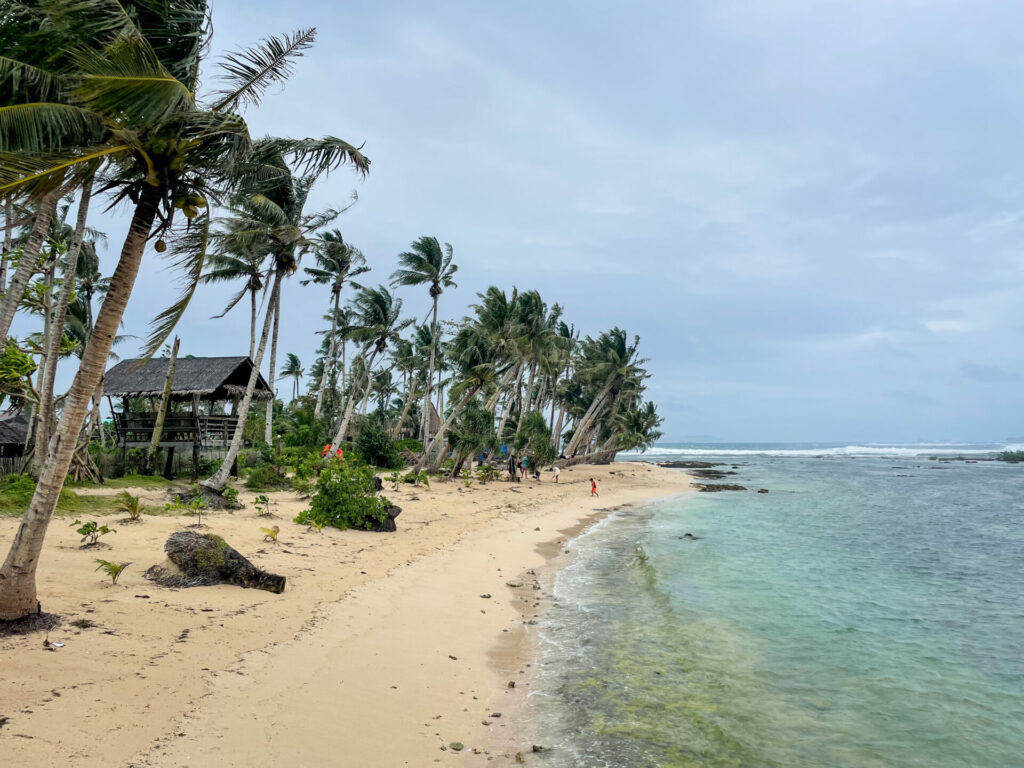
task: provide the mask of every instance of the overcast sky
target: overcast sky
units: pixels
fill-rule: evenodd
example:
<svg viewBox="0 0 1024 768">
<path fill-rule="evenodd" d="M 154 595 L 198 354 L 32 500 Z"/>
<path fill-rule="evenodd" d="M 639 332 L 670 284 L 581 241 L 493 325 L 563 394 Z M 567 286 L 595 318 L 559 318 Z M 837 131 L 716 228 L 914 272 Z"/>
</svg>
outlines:
<svg viewBox="0 0 1024 768">
<path fill-rule="evenodd" d="M 586 334 L 617 325 L 640 335 L 652 375 L 649 392 L 665 417 L 666 440 L 825 441 L 997 440 L 1024 433 L 1022 170 L 1024 166 L 1024 5 L 1014 2 L 772 0 L 768 2 L 354 2 L 214 0 L 215 48 L 235 47 L 269 34 L 316 25 L 320 38 L 288 83 L 248 116 L 256 134 L 336 136 L 364 145 L 373 167 L 364 182 L 345 169 L 332 174 L 315 192 L 311 208 L 341 205 L 355 188 L 361 200 L 337 225 L 367 255 L 374 281 L 386 282 L 398 254 L 417 236 L 431 234 L 454 245 L 460 287 L 442 296 L 441 316 L 457 320 L 485 286 L 536 288 Z M 225 320 L 211 320 L 231 291 L 204 289 L 181 327 L 184 355 L 246 354 L 247 314 L 242 306 Z M 281 348 L 311 365 L 329 293 L 291 280 L 284 289 Z M 150 253 L 126 316 L 126 332 L 144 334 L 146 323 L 170 297 L 160 260 Z M 402 289 L 407 309 L 423 317 L 429 304 L 426 290 Z M 123 223 L 110 219 L 107 228 L 115 244 L 123 237 Z"/>
</svg>

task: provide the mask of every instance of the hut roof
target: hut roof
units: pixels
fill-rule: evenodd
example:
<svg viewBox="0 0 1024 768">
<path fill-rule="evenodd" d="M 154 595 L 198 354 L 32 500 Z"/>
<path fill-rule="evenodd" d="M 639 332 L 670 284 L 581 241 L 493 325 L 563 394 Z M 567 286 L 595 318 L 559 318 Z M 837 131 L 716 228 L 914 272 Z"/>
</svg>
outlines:
<svg viewBox="0 0 1024 768">
<path fill-rule="evenodd" d="M 0 412 L 0 445 L 14 444 L 19 445 L 24 443 L 27 435 L 29 416 L 27 412 L 19 410 Z"/>
<path fill-rule="evenodd" d="M 254 364 L 247 356 L 237 357 L 182 357 L 177 359 L 172 387 L 172 399 L 186 399 L 196 395 L 205 400 L 226 400 L 243 396 Z M 170 358 L 153 358 L 148 360 L 142 359 L 131 359 L 122 361 L 106 372 L 103 386 L 103 394 L 125 397 L 158 397 L 162 395 Z M 273 394 L 261 373 L 257 380 L 254 396 L 255 400 L 270 400 Z"/>
</svg>

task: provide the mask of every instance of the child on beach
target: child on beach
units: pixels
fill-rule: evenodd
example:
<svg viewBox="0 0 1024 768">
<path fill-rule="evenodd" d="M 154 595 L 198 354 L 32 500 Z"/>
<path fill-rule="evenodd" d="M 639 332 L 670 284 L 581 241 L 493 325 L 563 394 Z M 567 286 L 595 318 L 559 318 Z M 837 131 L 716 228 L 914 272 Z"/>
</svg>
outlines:
<svg viewBox="0 0 1024 768">
<path fill-rule="evenodd" d="M 590 478 L 591 486 L 591 493 L 592 497 L 599 497 L 599 492 L 598 494 L 596 483 L 593 478 Z"/>
</svg>

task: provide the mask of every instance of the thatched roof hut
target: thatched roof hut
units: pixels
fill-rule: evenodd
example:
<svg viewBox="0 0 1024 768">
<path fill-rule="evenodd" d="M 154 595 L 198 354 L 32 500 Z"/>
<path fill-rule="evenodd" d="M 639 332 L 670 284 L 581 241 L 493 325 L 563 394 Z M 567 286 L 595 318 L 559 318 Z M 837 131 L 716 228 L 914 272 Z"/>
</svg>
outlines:
<svg viewBox="0 0 1024 768">
<path fill-rule="evenodd" d="M 254 364 L 248 356 L 238 357 L 184 357 L 177 360 L 173 379 L 172 400 L 190 400 L 194 397 L 204 400 L 232 400 L 242 398 Z M 170 360 L 166 358 L 153 358 L 149 360 L 133 359 L 122 361 L 106 372 L 103 389 L 105 395 L 129 398 L 159 398 L 162 394 Z M 271 400 L 272 394 L 264 377 L 260 373 L 254 393 L 254 400 Z"/>
<path fill-rule="evenodd" d="M 29 415 L 27 411 L 19 410 L 0 412 L 0 457 L 15 457 L 22 456 L 27 435 L 29 423 Z"/>
</svg>

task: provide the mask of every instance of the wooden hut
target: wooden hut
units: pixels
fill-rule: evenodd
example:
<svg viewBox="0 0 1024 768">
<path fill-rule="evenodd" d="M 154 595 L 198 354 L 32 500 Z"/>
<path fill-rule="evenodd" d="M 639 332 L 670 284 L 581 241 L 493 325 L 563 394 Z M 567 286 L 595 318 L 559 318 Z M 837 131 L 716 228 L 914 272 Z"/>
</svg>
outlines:
<svg viewBox="0 0 1024 768">
<path fill-rule="evenodd" d="M 238 421 L 237 408 L 244 394 L 253 366 L 252 359 L 246 357 L 185 357 L 176 359 L 169 406 L 158 445 L 168 451 L 165 475 L 169 471 L 175 448 L 191 448 L 195 469 L 202 449 L 225 447 L 230 444 Z M 146 447 L 151 444 L 170 362 L 169 358 L 154 358 L 149 360 L 135 359 L 121 361 L 106 373 L 102 389 L 109 399 L 119 446 L 123 456 L 128 447 Z M 260 373 L 254 393 L 254 400 L 271 400 L 272 392 Z M 114 398 L 120 398 L 120 409 L 115 408 Z"/>
<path fill-rule="evenodd" d="M 0 412 L 0 474 L 11 474 L 17 472 L 20 466 L 20 460 L 23 455 L 29 426 L 29 415 L 28 410 L 12 409 L 7 411 Z"/>
</svg>

